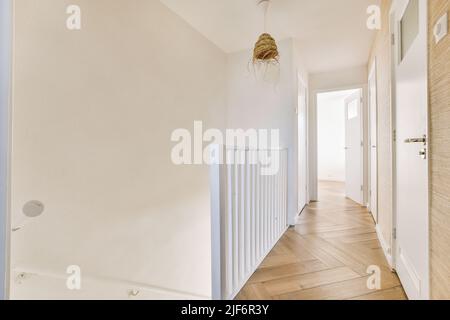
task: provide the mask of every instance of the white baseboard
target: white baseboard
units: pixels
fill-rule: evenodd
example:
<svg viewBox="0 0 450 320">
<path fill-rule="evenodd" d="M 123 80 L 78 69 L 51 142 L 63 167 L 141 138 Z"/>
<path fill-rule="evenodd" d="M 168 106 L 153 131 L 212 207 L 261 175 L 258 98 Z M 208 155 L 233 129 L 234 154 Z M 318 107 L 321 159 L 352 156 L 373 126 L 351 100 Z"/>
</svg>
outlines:
<svg viewBox="0 0 450 320">
<path fill-rule="evenodd" d="M 385 239 L 379 225 L 377 225 L 376 228 L 376 232 L 382 248 L 385 256 L 391 269 L 395 269 L 394 268 L 393 264 L 392 251 L 391 247 Z"/>
<path fill-rule="evenodd" d="M 66 283 L 68 278 L 67 274 L 55 272 L 54 270 L 47 270 L 31 268 L 15 267 L 12 271 L 14 282 L 11 288 L 11 299 L 16 300 L 211 300 L 210 296 L 206 296 L 151 285 L 143 283 L 137 283 L 124 280 L 83 274 L 81 290 L 69 290 Z M 132 290 L 136 292 L 136 296 L 131 294 Z"/>
</svg>

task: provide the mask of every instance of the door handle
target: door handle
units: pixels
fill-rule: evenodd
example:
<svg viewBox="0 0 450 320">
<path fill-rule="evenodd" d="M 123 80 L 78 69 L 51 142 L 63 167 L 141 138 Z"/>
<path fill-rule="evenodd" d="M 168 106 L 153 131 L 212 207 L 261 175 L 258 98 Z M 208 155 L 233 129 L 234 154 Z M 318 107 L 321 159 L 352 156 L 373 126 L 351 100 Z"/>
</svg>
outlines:
<svg viewBox="0 0 450 320">
<path fill-rule="evenodd" d="M 419 143 L 423 143 L 425 146 L 427 143 L 427 136 L 425 135 L 421 138 L 411 138 L 407 139 L 404 141 L 406 144 Z"/>
</svg>

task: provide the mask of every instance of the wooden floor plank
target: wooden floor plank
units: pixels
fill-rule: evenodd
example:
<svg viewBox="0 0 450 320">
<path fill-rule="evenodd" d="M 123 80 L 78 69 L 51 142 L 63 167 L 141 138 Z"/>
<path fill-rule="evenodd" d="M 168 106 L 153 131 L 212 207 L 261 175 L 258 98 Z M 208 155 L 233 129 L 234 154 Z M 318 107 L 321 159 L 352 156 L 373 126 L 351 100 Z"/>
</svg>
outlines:
<svg viewBox="0 0 450 320">
<path fill-rule="evenodd" d="M 301 262 L 301 260 L 295 255 L 291 253 L 283 254 L 278 254 L 274 255 L 270 253 L 263 262 L 260 267 L 261 268 L 268 268 L 290 264 Z"/>
<path fill-rule="evenodd" d="M 267 282 L 267 281 L 279 279 L 288 276 L 307 274 L 307 273 L 316 272 L 328 269 L 329 267 L 321 262 L 320 260 L 313 260 L 291 264 L 284 265 L 270 268 L 261 268 L 256 271 L 250 279 L 249 283 Z"/>
<path fill-rule="evenodd" d="M 393 289 L 382 290 L 369 294 L 349 299 L 352 300 L 407 300 L 407 297 L 402 287 L 398 286 L 399 287 L 391 288 Z"/>
<path fill-rule="evenodd" d="M 361 277 L 359 278 L 353 279 L 336 283 L 321 286 L 299 291 L 287 293 L 272 298 L 272 299 L 291 300 L 344 300 L 367 295 L 373 294 L 381 290 L 375 290 L 369 289 L 367 285 L 368 277 Z M 382 285 L 381 291 L 394 288 L 396 284 L 387 281 Z"/>
<path fill-rule="evenodd" d="M 340 267 L 317 272 L 283 278 L 276 280 L 264 282 L 264 285 L 267 292 L 273 296 L 277 296 L 289 292 L 293 292 L 339 282 L 351 279 L 359 278 L 359 275 L 347 267 Z"/>
</svg>

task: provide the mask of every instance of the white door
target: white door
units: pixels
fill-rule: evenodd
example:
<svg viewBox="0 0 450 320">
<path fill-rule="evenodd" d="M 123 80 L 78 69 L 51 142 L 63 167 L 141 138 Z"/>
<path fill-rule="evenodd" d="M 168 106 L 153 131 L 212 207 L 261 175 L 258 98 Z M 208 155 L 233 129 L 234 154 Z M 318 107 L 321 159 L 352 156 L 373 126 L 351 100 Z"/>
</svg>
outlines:
<svg viewBox="0 0 450 320">
<path fill-rule="evenodd" d="M 405 290 L 410 299 L 429 299 L 429 235 L 428 206 L 428 169 L 426 136 L 428 132 L 427 121 L 428 117 L 427 112 L 428 101 L 427 92 L 427 1 L 419 0 L 403 0 L 397 2 L 396 13 L 396 66 L 395 70 L 396 84 L 396 128 L 397 132 L 396 147 L 396 180 L 397 208 L 396 212 L 397 230 L 396 253 L 396 268 Z"/>
<path fill-rule="evenodd" d="M 308 200 L 307 197 L 308 170 L 307 159 L 307 138 L 307 90 L 306 86 L 300 84 L 299 92 L 298 111 L 298 212 L 301 212 L 306 205 Z"/>
<path fill-rule="evenodd" d="M 377 88 L 376 67 L 377 65 L 375 61 L 371 69 L 368 82 L 369 108 L 369 155 L 370 167 L 369 178 L 370 182 L 369 186 L 369 207 L 374 219 L 377 224 L 378 222 L 378 181 L 377 177 L 378 173 L 377 136 Z"/>
<path fill-rule="evenodd" d="M 345 108 L 346 112 L 345 116 L 346 146 L 346 196 L 359 204 L 363 204 L 363 184 L 362 165 L 363 153 L 362 120 L 362 93 L 359 89 L 355 94 L 353 94 L 345 100 Z"/>
</svg>

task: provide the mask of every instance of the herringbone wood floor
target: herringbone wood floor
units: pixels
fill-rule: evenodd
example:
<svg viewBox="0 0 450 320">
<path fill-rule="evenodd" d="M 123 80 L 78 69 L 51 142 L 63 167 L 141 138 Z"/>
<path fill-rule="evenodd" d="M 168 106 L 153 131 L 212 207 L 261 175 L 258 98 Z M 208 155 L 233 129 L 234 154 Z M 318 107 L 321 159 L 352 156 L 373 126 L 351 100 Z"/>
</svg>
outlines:
<svg viewBox="0 0 450 320">
<path fill-rule="evenodd" d="M 282 238 L 255 273 L 236 298 L 240 300 L 268 300 L 272 299 L 293 300 L 316 300 L 331 299 L 335 300 L 352 299 L 377 300 L 404 300 L 406 297 L 396 274 L 391 272 L 378 241 L 372 216 L 366 209 L 345 198 L 343 184 L 331 182 L 320 182 L 320 201 L 309 205 L 298 219 L 296 226 L 288 231 Z M 367 269 L 373 265 L 379 266 L 381 270 L 381 290 L 372 290 L 368 288 L 367 283 L 368 278 Z"/>
</svg>

